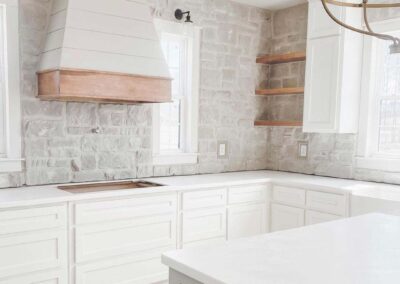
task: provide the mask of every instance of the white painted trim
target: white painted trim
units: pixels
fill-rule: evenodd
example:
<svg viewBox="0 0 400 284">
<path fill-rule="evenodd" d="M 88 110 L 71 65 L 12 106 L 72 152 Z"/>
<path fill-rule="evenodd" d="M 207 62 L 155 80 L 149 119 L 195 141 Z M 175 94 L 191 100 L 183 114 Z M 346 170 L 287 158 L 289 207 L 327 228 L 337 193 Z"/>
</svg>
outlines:
<svg viewBox="0 0 400 284">
<path fill-rule="evenodd" d="M 0 172 L 18 172 L 22 171 L 22 164 L 23 160 L 21 159 L 0 159 Z"/>
<path fill-rule="evenodd" d="M 162 20 L 156 18 L 154 21 L 158 33 L 168 33 L 187 37 L 189 39 L 188 44 L 188 53 L 189 62 L 187 63 L 189 76 L 186 86 L 188 88 L 187 93 L 190 94 L 186 103 L 187 107 L 184 111 L 185 123 L 185 134 L 182 152 L 172 153 L 161 153 L 159 145 L 159 105 L 155 104 L 153 107 L 153 165 L 194 164 L 198 162 L 198 130 L 199 108 L 200 73 L 200 48 L 201 28 L 197 26 Z"/>
<path fill-rule="evenodd" d="M 400 156 L 392 155 L 385 155 L 378 152 L 378 135 L 376 132 L 378 120 L 378 113 L 373 109 L 376 102 L 375 92 L 376 88 L 376 77 L 381 75 L 378 69 L 379 64 L 377 56 L 378 41 L 375 37 L 365 36 L 364 41 L 363 67 L 361 99 L 360 108 L 359 133 L 357 143 L 357 148 L 356 167 L 363 169 L 378 170 L 390 172 L 400 172 Z M 388 33 L 400 30 L 400 22 L 399 18 L 370 23 L 375 32 Z"/>
<path fill-rule="evenodd" d="M 356 160 L 356 167 L 361 169 L 378 170 L 388 172 L 399 172 L 400 170 L 400 159 L 377 158 L 369 158 L 357 157 Z"/>
<path fill-rule="evenodd" d="M 6 59 L 6 65 L 5 76 L 7 84 L 6 89 L 6 95 L 4 101 L 5 116 L 2 121 L 5 121 L 6 145 L 6 153 L 3 154 L 4 158 L 0 159 L 0 172 L 13 172 L 22 170 L 21 149 L 21 121 L 20 98 L 20 64 L 19 60 L 20 56 L 19 51 L 19 18 L 18 1 L 14 0 L 0 0 L 0 4 L 5 5 L 6 9 L 7 36 L 6 41 L 7 50 Z"/>
<path fill-rule="evenodd" d="M 176 154 L 170 154 L 154 155 L 153 158 L 153 164 L 156 165 L 175 165 L 180 164 L 178 165 L 189 164 L 197 164 L 198 160 L 198 154 L 196 153 L 180 153 Z"/>
</svg>

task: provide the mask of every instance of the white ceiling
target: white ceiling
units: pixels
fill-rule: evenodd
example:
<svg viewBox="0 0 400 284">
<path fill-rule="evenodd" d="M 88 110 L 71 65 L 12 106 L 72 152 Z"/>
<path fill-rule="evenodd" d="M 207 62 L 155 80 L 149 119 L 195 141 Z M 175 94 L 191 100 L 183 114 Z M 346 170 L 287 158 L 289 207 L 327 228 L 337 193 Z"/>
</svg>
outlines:
<svg viewBox="0 0 400 284">
<path fill-rule="evenodd" d="M 233 0 L 233 1 L 249 5 L 263 8 L 273 10 L 280 9 L 288 7 L 307 2 L 306 0 Z"/>
</svg>

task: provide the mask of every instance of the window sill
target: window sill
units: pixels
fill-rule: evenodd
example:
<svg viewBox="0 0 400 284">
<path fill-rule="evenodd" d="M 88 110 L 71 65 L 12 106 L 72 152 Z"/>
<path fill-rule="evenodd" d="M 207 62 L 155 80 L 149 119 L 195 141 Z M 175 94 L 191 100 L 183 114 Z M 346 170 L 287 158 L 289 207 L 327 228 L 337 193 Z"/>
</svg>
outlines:
<svg viewBox="0 0 400 284">
<path fill-rule="evenodd" d="M 370 157 L 364 158 L 366 157 L 357 157 L 356 160 L 356 167 L 359 168 L 364 169 L 377 170 L 389 172 L 400 172 L 400 159 L 380 158 Z"/>
<path fill-rule="evenodd" d="M 21 172 L 22 170 L 22 159 L 10 159 L 0 158 L 0 173 L 11 172 Z"/>
<path fill-rule="evenodd" d="M 177 154 L 165 154 L 153 156 L 153 164 L 156 165 L 178 165 L 197 164 L 198 160 L 198 154 L 196 153 L 181 153 Z"/>
</svg>

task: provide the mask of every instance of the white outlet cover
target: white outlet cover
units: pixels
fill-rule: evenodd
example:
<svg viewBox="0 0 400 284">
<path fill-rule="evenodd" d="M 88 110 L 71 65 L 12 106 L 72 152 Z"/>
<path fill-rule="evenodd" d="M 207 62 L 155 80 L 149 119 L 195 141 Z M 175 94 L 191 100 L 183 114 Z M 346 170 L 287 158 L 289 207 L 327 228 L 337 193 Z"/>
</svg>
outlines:
<svg viewBox="0 0 400 284">
<path fill-rule="evenodd" d="M 308 156 L 308 142 L 299 142 L 298 147 L 298 157 L 302 159 L 306 159 Z"/>
<path fill-rule="evenodd" d="M 228 142 L 224 141 L 220 141 L 219 143 L 218 141 L 218 147 L 217 152 L 218 158 L 227 158 L 228 152 Z"/>
</svg>

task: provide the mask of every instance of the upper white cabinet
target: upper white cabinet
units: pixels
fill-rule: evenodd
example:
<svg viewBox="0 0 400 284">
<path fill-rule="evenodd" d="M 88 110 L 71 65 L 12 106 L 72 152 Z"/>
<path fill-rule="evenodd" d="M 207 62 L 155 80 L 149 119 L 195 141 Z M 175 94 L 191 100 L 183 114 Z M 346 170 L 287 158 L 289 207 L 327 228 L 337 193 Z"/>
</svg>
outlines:
<svg viewBox="0 0 400 284">
<path fill-rule="evenodd" d="M 309 0 L 309 12 L 307 54 L 304 111 L 304 132 L 331 133 L 356 133 L 358 126 L 358 115 L 362 61 L 362 35 L 343 28 L 330 19 L 319 0 Z M 343 8 L 330 5 L 331 9 L 338 18 L 347 23 L 357 26 L 361 26 L 361 15 L 358 9 Z"/>
</svg>

